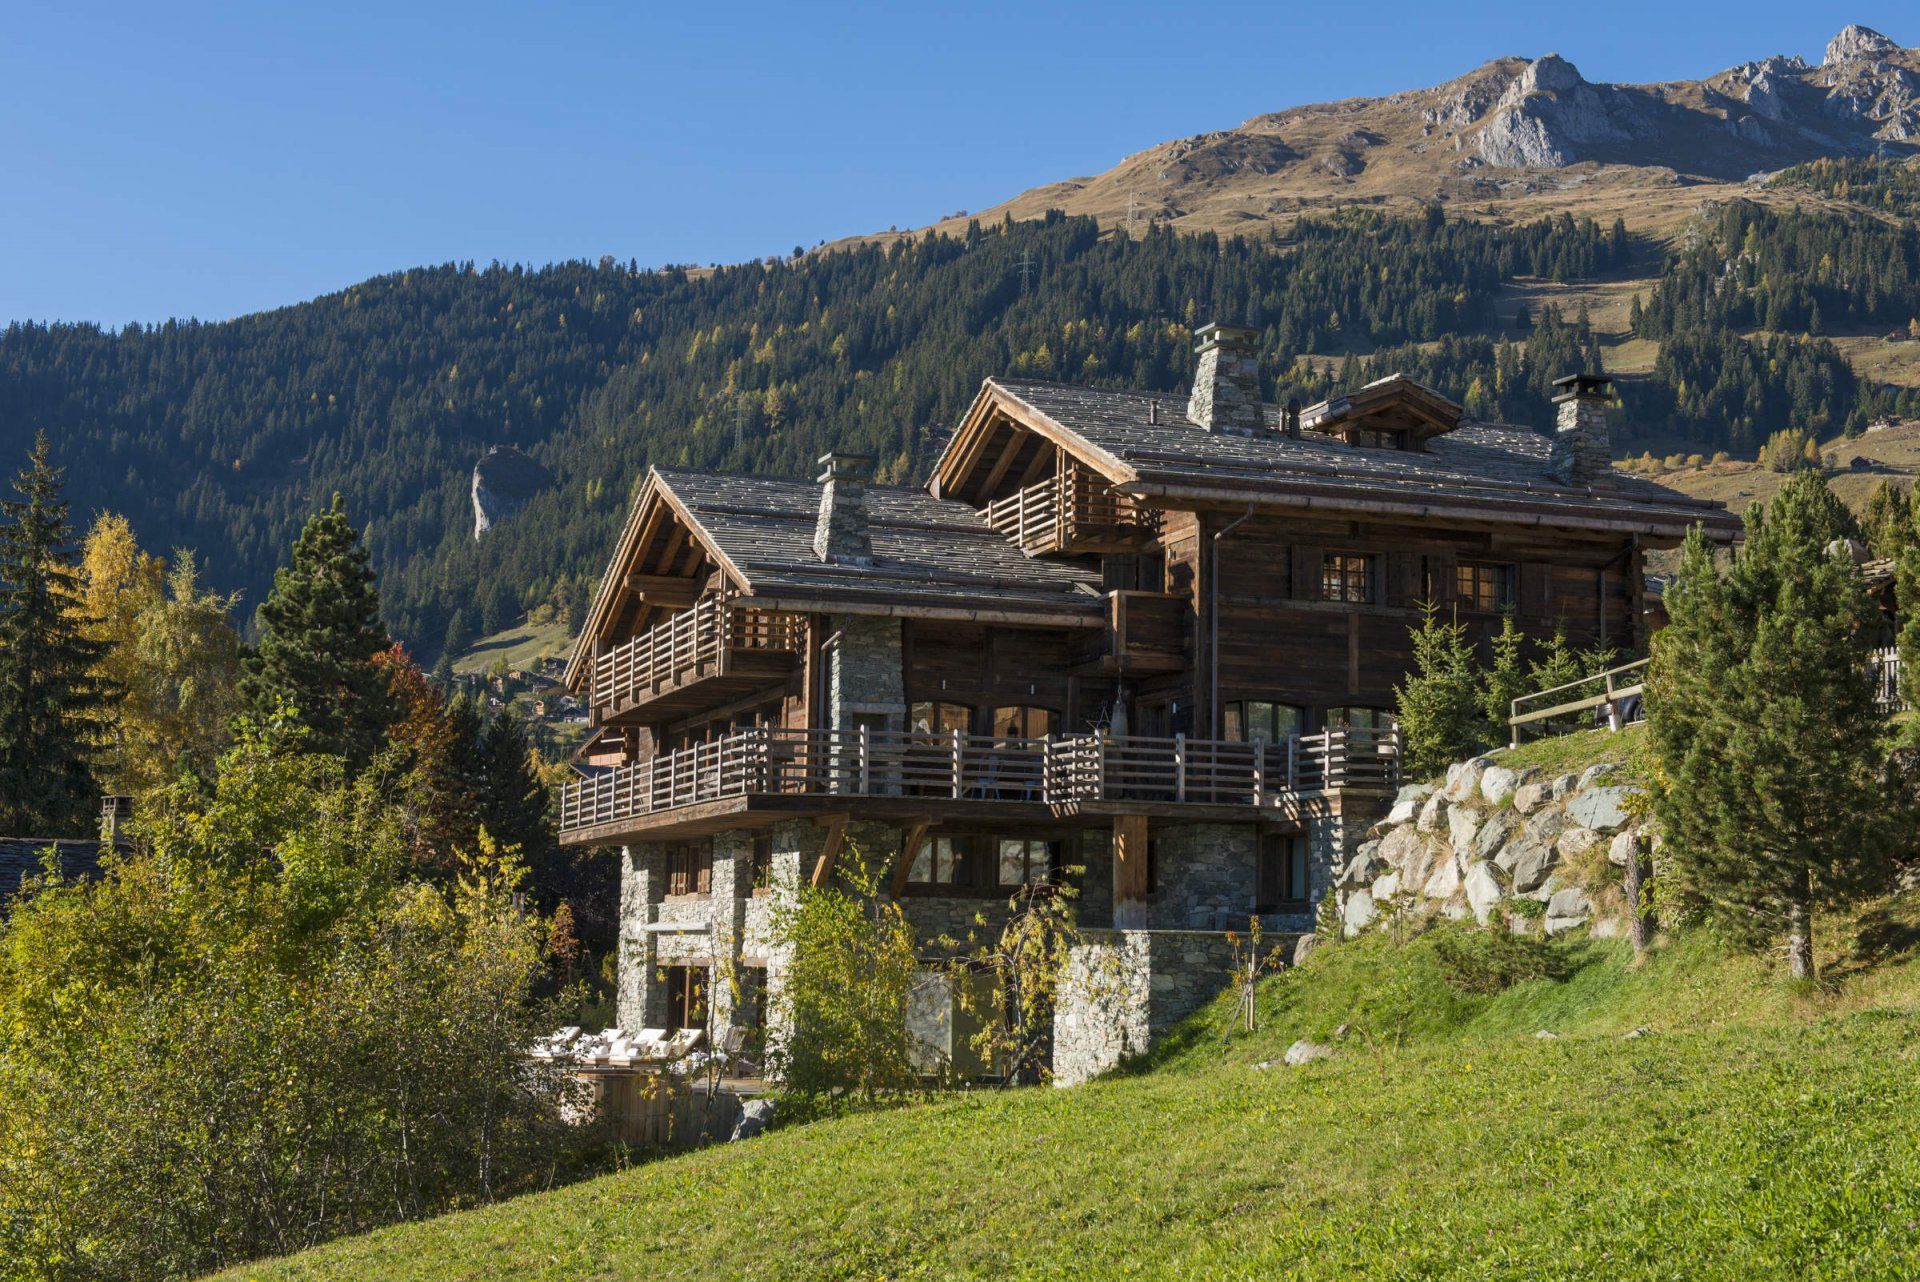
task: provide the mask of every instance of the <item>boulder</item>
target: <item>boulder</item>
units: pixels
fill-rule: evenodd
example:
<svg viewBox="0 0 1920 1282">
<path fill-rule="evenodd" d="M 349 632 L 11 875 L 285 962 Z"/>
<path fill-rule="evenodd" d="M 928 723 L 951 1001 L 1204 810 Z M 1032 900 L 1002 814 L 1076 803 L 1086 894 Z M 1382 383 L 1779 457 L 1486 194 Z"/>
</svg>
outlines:
<svg viewBox="0 0 1920 1282">
<path fill-rule="evenodd" d="M 1544 885 L 1558 862 L 1558 856 L 1553 844 L 1521 834 L 1510 841 L 1495 859 L 1496 866 L 1509 875 L 1514 893 L 1527 894 L 1537 890 Z"/>
<path fill-rule="evenodd" d="M 1507 767 L 1495 765 L 1483 772 L 1480 783 L 1481 794 L 1490 805 L 1499 806 L 1516 790 L 1521 780 L 1521 774 Z"/>
<path fill-rule="evenodd" d="M 1427 842 L 1417 829 L 1410 827 L 1402 827 L 1396 829 L 1383 839 L 1376 853 L 1378 860 L 1391 868 L 1399 869 L 1418 859 Z"/>
<path fill-rule="evenodd" d="M 1575 786 L 1576 790 L 1584 790 L 1594 787 L 1611 779 L 1618 769 L 1613 763 L 1601 762 L 1588 767 L 1579 774 Z"/>
<path fill-rule="evenodd" d="M 1577 777 L 1572 774 L 1566 774 L 1555 778 L 1549 786 L 1550 795 L 1553 800 L 1562 800 L 1577 787 Z"/>
<path fill-rule="evenodd" d="M 1364 889 L 1350 893 L 1346 900 L 1342 915 L 1345 933 L 1350 937 L 1358 934 L 1377 917 L 1378 912 L 1371 894 Z"/>
<path fill-rule="evenodd" d="M 1455 853 L 1464 857 L 1473 850 L 1475 837 L 1480 826 L 1478 813 L 1464 806 L 1454 806 L 1448 813 L 1449 837 L 1452 848 Z"/>
<path fill-rule="evenodd" d="M 1504 896 L 1505 892 L 1491 864 L 1485 860 L 1478 860 L 1468 865 L 1463 880 L 1463 886 L 1468 904 L 1477 922 L 1485 923 L 1492 908 L 1498 904 Z"/>
<path fill-rule="evenodd" d="M 1420 831 L 1430 833 L 1439 831 L 1449 804 L 1444 793 L 1436 793 L 1425 802 L 1419 814 L 1416 825 Z"/>
<path fill-rule="evenodd" d="M 1461 888 L 1460 858 L 1450 852 L 1441 858 L 1422 888 L 1422 894 L 1428 899 L 1444 901 L 1451 899 Z"/>
<path fill-rule="evenodd" d="M 1535 1039 L 1540 1040 L 1559 1040 L 1559 1035 L 1549 1030 L 1542 1029 L 1537 1031 L 1534 1035 Z"/>
<path fill-rule="evenodd" d="M 1357 889 L 1365 885 L 1379 874 L 1382 862 L 1378 853 L 1383 842 L 1376 840 L 1362 843 L 1340 871 L 1337 881 L 1339 888 L 1348 890 Z"/>
<path fill-rule="evenodd" d="M 1464 762 L 1458 762 L 1449 767 L 1446 784 L 1441 793 L 1449 802 L 1458 803 L 1471 801 L 1479 792 L 1481 780 L 1485 770 L 1496 765 L 1491 758 L 1477 757 Z"/>
<path fill-rule="evenodd" d="M 1376 904 L 1389 900 L 1399 892 L 1401 878 L 1399 872 L 1389 871 L 1373 881 L 1367 891 Z"/>
<path fill-rule="evenodd" d="M 1523 783 L 1516 789 L 1513 796 L 1514 808 L 1524 815 L 1534 813 L 1553 800 L 1552 787 L 1551 783 L 1536 782 Z"/>
<path fill-rule="evenodd" d="M 1554 842 L 1558 857 L 1563 860 L 1579 856 L 1595 843 L 1601 840 L 1600 836 L 1591 830 L 1583 827 L 1572 826 L 1565 829 Z"/>
<path fill-rule="evenodd" d="M 736 1141 L 751 1138 L 764 1132 L 771 1123 L 774 1115 L 774 1102 L 765 1098 L 752 1098 L 743 1102 L 740 1116 L 733 1129 L 730 1139 Z"/>
<path fill-rule="evenodd" d="M 1568 814 L 1575 823 L 1603 834 L 1611 834 L 1619 831 L 1633 822 L 1628 807 L 1629 799 L 1641 795 L 1644 790 L 1633 785 L 1592 786 L 1579 792 L 1567 806 Z"/>
<path fill-rule="evenodd" d="M 1495 857 L 1514 832 L 1520 827 L 1520 822 L 1512 812 L 1500 812 L 1492 816 L 1481 825 L 1475 839 L 1472 857 L 1480 859 L 1490 859 Z"/>
<path fill-rule="evenodd" d="M 1392 826 L 1407 823 L 1416 818 L 1422 805 L 1435 792 L 1431 786 L 1424 784 L 1413 784 L 1402 787 L 1397 794 L 1394 804 L 1383 822 L 1383 826 Z"/>
<path fill-rule="evenodd" d="M 1521 831 L 1523 835 L 1533 840 L 1552 844 L 1568 826 L 1568 818 L 1562 809 L 1551 808 L 1542 811 L 1529 818 Z"/>
<path fill-rule="evenodd" d="M 1566 887 L 1556 892 L 1548 902 L 1545 920 L 1545 930 L 1548 935 L 1555 935 L 1585 924 L 1591 915 L 1591 904 L 1584 892 L 1576 887 Z"/>
<path fill-rule="evenodd" d="M 1335 1053 L 1333 1048 L 1325 1045 L 1302 1039 L 1290 1045 L 1284 1056 L 1284 1062 L 1291 1066 L 1299 1066 L 1318 1060 L 1331 1058 Z"/>
<path fill-rule="evenodd" d="M 1614 836 L 1610 844 L 1608 857 L 1611 863 L 1624 868 L 1627 864 L 1634 846 L 1639 840 L 1638 830 L 1627 829 Z"/>
<path fill-rule="evenodd" d="M 1296 941 L 1291 958 L 1291 965 L 1297 967 L 1303 964 L 1319 945 L 1320 937 L 1313 933 L 1302 934 Z"/>
</svg>

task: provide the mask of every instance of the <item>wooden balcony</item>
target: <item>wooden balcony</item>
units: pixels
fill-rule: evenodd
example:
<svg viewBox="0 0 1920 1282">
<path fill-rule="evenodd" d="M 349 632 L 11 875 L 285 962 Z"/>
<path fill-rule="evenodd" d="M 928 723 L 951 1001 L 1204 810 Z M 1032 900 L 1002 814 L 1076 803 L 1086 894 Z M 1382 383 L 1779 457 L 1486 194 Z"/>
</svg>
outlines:
<svg viewBox="0 0 1920 1282">
<path fill-rule="evenodd" d="M 876 818 L 918 812 L 1015 818 L 1113 812 L 1139 807 L 1208 807 L 1226 817 L 1285 804 L 1299 795 L 1343 788 L 1392 789 L 1398 782 L 1397 732 L 1333 731 L 1271 744 L 1093 735 L 1036 740 L 876 731 L 757 728 L 580 780 L 561 789 L 561 840 L 582 845 L 704 823 L 711 829 L 729 826 L 743 809 L 839 809 L 851 800 Z"/>
<path fill-rule="evenodd" d="M 989 525 L 1031 556 L 1065 553 L 1123 553 L 1149 550 L 1158 537 L 1160 514 L 1133 497 L 1114 491 L 1104 478 L 1076 464 L 1070 464 L 1054 475 L 989 504 L 984 513 Z"/>
<path fill-rule="evenodd" d="M 785 677 L 798 661 L 805 647 L 805 619 L 799 615 L 756 609 L 710 598 L 684 610 L 599 656 L 592 665 L 592 701 L 602 724 L 676 716 L 720 703 Z"/>
<path fill-rule="evenodd" d="M 1106 629 L 1089 633 L 1078 642 L 1073 658 L 1077 670 L 1083 673 L 1146 674 L 1181 671 L 1188 665 L 1187 644 L 1189 609 L 1187 598 L 1173 594 L 1121 590 L 1109 592 Z"/>
</svg>

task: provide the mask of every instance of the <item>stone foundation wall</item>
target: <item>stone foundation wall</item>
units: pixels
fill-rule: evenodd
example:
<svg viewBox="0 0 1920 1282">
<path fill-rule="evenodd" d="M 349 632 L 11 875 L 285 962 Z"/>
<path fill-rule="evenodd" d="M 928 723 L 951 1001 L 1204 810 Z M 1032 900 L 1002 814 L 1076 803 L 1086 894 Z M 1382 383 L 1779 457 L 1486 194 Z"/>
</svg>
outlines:
<svg viewBox="0 0 1920 1282">
<path fill-rule="evenodd" d="M 1154 1040 L 1218 996 L 1233 982 L 1233 943 L 1227 934 L 1202 931 L 1123 930 L 1095 932 L 1071 951 L 1056 1006 L 1053 1061 L 1054 1084 L 1066 1087 L 1084 1082 L 1147 1050 Z"/>
</svg>

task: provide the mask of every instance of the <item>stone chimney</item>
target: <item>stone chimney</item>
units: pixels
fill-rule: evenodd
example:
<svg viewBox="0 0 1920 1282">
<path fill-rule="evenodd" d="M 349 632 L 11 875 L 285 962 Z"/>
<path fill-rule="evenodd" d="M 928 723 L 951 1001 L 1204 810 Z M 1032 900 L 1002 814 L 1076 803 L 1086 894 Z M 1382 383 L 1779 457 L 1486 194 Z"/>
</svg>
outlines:
<svg viewBox="0 0 1920 1282">
<path fill-rule="evenodd" d="M 865 503 L 865 488 L 872 475 L 872 458 L 865 456 L 830 452 L 819 460 L 824 469 L 819 478 L 822 488 L 813 545 L 816 555 L 824 562 L 862 566 L 871 565 L 873 560 Z"/>
<path fill-rule="evenodd" d="M 1612 400 L 1610 376 L 1583 373 L 1556 378 L 1553 385 L 1558 390 L 1554 398 L 1558 407 L 1556 431 L 1552 443 L 1549 467 L 1552 476 L 1563 485 L 1586 487 L 1611 483 L 1612 475 L 1609 416 Z"/>
<path fill-rule="evenodd" d="M 1255 330 L 1210 322 L 1195 332 L 1198 361 L 1188 408 L 1188 420 L 1209 433 L 1248 436 L 1264 435 L 1265 427 L 1261 409 L 1258 357 L 1255 346 Z"/>
</svg>

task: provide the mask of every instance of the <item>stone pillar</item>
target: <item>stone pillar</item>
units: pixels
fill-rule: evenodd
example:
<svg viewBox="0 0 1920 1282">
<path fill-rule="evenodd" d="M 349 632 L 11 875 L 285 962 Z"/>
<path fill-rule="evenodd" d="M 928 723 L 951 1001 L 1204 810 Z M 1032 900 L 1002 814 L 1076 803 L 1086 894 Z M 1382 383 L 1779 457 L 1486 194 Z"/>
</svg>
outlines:
<svg viewBox="0 0 1920 1282">
<path fill-rule="evenodd" d="M 833 752 L 834 773 L 841 791 L 866 795 L 896 795 L 900 789 L 897 778 L 888 778 L 890 754 L 882 753 L 863 785 L 859 775 L 857 732 L 863 727 L 874 733 L 905 730 L 907 720 L 902 663 L 902 621 L 898 618 L 857 615 L 830 616 L 829 633 L 837 632 L 840 638 L 828 649 L 826 681 L 827 725 L 843 733 L 835 738 Z"/>
<path fill-rule="evenodd" d="M 1233 943 L 1220 932 L 1120 930 L 1088 933 L 1084 942 L 1071 949 L 1056 1008 L 1053 1059 L 1054 1084 L 1067 1087 L 1083 1082 L 1150 1048 L 1151 1042 L 1215 998 L 1233 983 Z"/>
<path fill-rule="evenodd" d="M 745 897 L 751 894 L 751 862 L 754 834 L 747 831 L 728 831 L 714 836 L 711 878 L 711 997 L 714 1029 L 722 1029 L 732 1021 L 734 1005 L 733 987 L 728 974 L 739 966 L 745 931 Z"/>
<path fill-rule="evenodd" d="M 1156 885 L 1152 925 L 1162 929 L 1197 931 L 1245 931 L 1256 905 L 1258 832 L 1254 824 L 1159 824 L 1155 843 Z"/>
<path fill-rule="evenodd" d="M 1215 323 L 1201 327 L 1195 334 L 1198 361 L 1189 401 L 1188 418 L 1192 423 L 1210 433 L 1249 436 L 1265 433 L 1255 330 Z"/>
<path fill-rule="evenodd" d="M 665 889 L 665 854 L 659 844 L 643 843 L 627 846 L 622 853 L 616 1010 L 619 1027 L 631 1031 L 646 1027 L 658 1027 L 664 1021 L 666 1002 L 664 987 L 657 979 L 657 937 L 644 928 L 653 923 Z"/>
</svg>

